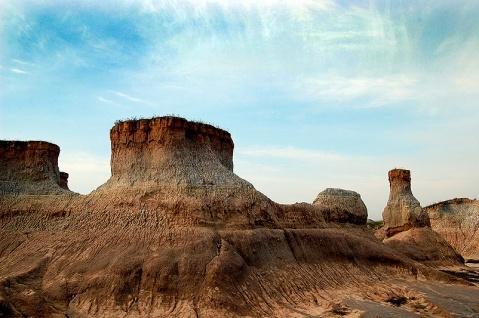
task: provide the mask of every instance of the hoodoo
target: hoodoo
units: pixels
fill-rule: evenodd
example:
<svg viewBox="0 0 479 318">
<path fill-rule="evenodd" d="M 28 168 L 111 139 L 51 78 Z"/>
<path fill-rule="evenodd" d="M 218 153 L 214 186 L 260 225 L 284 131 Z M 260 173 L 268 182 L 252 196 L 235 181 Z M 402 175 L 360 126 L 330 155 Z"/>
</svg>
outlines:
<svg viewBox="0 0 479 318">
<path fill-rule="evenodd" d="M 341 189 L 328 188 L 318 194 L 318 195 L 312 204 L 321 208 L 327 221 L 334 222 L 359 224 L 363 225 L 366 224 L 368 215 L 366 206 L 357 192 Z"/>
<path fill-rule="evenodd" d="M 422 227 L 430 225 L 429 219 L 426 212 L 421 207 L 419 202 L 412 193 L 411 186 L 411 176 L 409 170 L 398 169 L 394 169 L 388 172 L 390 187 L 390 193 L 388 202 L 383 212 L 384 228 L 386 236 L 389 237 L 395 234 L 409 229 L 415 227 Z"/>
<path fill-rule="evenodd" d="M 0 141 L 0 193 L 5 194 L 57 194 L 65 191 L 59 186 L 60 180 L 60 174 L 58 166 L 58 157 L 61 150 L 57 145 L 43 141 Z"/>
<path fill-rule="evenodd" d="M 386 238 L 383 242 L 387 245 L 397 250 L 411 258 L 434 266 L 451 265 L 462 265 L 464 261 L 462 257 L 446 241 L 430 228 L 430 221 L 427 212 L 423 210 L 419 202 L 413 195 L 411 189 L 411 179 L 409 170 L 395 169 L 388 172 L 390 187 L 390 194 L 388 202 L 383 212 L 384 230 Z"/>
</svg>

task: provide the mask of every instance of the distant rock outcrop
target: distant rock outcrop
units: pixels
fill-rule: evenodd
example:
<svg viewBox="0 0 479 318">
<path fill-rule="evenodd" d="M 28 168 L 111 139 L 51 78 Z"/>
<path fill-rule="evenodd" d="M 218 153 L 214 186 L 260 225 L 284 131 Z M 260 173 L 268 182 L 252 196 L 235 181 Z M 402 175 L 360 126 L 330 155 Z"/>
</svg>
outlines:
<svg viewBox="0 0 479 318">
<path fill-rule="evenodd" d="M 411 176 L 409 170 L 398 169 L 394 169 L 388 172 L 390 187 L 390 193 L 388 202 L 382 214 L 383 218 L 385 235 L 389 237 L 395 234 L 409 229 L 415 227 L 422 227 L 430 225 L 429 219 L 426 212 L 422 208 L 418 200 L 413 195 L 411 189 Z"/>
<path fill-rule="evenodd" d="M 60 174 L 58 166 L 58 157 L 61 150 L 57 145 L 43 141 L 0 141 L 0 194 L 54 194 L 63 193 L 64 191 L 60 186 Z"/>
<path fill-rule="evenodd" d="M 425 207 L 425 211 L 429 214 L 432 228 L 445 239 L 465 258 L 466 262 L 479 263 L 479 201 L 465 198 L 458 198 L 441 202 Z"/>
<path fill-rule="evenodd" d="M 350 190 L 332 188 L 328 188 L 319 193 L 313 203 L 314 206 L 320 207 L 326 221 L 330 222 L 349 223 L 364 225 L 366 224 L 368 214 L 366 206 L 358 193 Z"/>
</svg>

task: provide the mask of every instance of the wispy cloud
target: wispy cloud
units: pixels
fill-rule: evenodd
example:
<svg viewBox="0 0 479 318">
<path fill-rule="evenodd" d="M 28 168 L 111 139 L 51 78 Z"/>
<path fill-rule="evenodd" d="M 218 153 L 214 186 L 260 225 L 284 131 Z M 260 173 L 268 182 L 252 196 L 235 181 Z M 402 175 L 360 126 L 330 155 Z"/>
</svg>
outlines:
<svg viewBox="0 0 479 318">
<path fill-rule="evenodd" d="M 223 11 L 228 11 L 240 9 L 266 9 L 274 7 L 283 7 L 289 9 L 305 9 L 329 11 L 337 7 L 336 1 L 332 0 L 297 0 L 293 1 L 271 0 L 256 1 L 254 0 L 181 0 L 165 1 L 141 0 L 136 3 L 139 3 L 143 10 L 150 12 L 158 12 L 166 10 L 164 9 L 188 10 L 192 10 L 199 14 L 205 13 L 203 11 L 209 10 L 213 7 L 220 7 Z"/>
<path fill-rule="evenodd" d="M 115 102 L 109 99 L 105 98 L 101 96 L 97 96 L 97 100 L 103 103 L 113 104 L 117 104 Z"/>
<path fill-rule="evenodd" d="M 29 72 L 21 69 L 15 68 L 10 68 L 10 70 L 12 73 L 21 74 L 29 74 Z"/>
<path fill-rule="evenodd" d="M 148 105 L 150 105 L 153 104 L 143 99 L 136 97 L 130 95 L 119 91 L 111 91 L 113 94 L 128 101 L 141 104 Z"/>
<path fill-rule="evenodd" d="M 369 102 L 363 107 L 373 107 L 393 103 L 397 103 L 409 100 L 415 97 L 417 80 L 415 76 L 399 75 L 394 76 L 372 77 L 367 76 L 361 77 L 354 77 L 336 76 L 322 76 L 318 78 L 307 78 L 300 81 L 296 86 L 298 94 L 304 98 L 315 99 L 331 102 L 347 102 L 359 99 L 365 99 Z"/>
<path fill-rule="evenodd" d="M 33 63 L 22 60 L 18 59 L 12 59 L 12 62 L 18 64 L 28 66 L 36 65 Z"/>
</svg>

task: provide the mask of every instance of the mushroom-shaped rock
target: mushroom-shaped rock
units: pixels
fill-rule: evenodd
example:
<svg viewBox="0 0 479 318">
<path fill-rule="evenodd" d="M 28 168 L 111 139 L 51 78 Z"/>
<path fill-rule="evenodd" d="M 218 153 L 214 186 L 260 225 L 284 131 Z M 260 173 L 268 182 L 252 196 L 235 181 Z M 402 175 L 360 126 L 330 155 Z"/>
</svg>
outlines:
<svg viewBox="0 0 479 318">
<path fill-rule="evenodd" d="M 390 193 L 387 205 L 382 213 L 384 224 L 384 228 L 386 236 L 389 237 L 399 232 L 407 230 L 414 227 L 419 227 L 430 226 L 429 218 L 427 214 L 422 208 L 419 202 L 412 193 L 411 188 L 411 175 L 409 170 L 398 169 L 394 169 L 388 172 L 390 187 Z"/>
<path fill-rule="evenodd" d="M 60 179 L 60 174 L 58 166 L 58 157 L 61 149 L 56 145 L 45 141 L 0 141 L 0 193 L 5 194 L 57 194 L 65 192 L 59 185 Z"/>
<path fill-rule="evenodd" d="M 367 208 L 358 193 L 350 190 L 331 188 L 329 188 L 319 193 L 313 203 L 313 205 L 317 206 L 322 210 L 325 220 L 329 222 L 349 223 L 365 225 L 367 221 Z"/>
</svg>

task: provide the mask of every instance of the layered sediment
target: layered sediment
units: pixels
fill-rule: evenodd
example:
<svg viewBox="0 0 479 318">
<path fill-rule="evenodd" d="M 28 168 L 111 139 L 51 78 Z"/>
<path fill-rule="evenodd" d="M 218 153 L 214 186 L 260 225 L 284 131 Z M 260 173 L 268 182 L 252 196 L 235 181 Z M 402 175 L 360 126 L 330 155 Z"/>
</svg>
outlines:
<svg viewBox="0 0 479 318">
<path fill-rule="evenodd" d="M 201 185 L 207 182 L 219 182 L 227 180 L 214 180 L 218 169 L 218 163 L 231 172 L 233 171 L 233 151 L 234 145 L 229 133 L 221 129 L 205 124 L 188 121 L 182 118 L 172 117 L 161 117 L 157 118 L 117 122 L 110 132 L 111 146 L 112 153 L 111 162 L 112 182 L 129 182 L 153 180 L 164 183 L 187 183 L 191 185 Z"/>
<path fill-rule="evenodd" d="M 233 143 L 228 133 L 211 126 L 170 117 L 146 120 L 119 122 L 111 129 L 112 153 L 111 162 L 112 176 L 106 183 L 87 196 L 0 196 L 0 310 L 8 316 L 17 316 L 174 317 L 296 317 L 299 313 L 307 315 L 333 316 L 339 311 L 354 315 L 364 311 L 356 302 L 373 303 L 388 312 L 390 298 L 403 297 L 411 302 L 402 309 L 407 313 L 419 310 L 413 305 L 422 297 L 420 293 L 405 289 L 398 281 L 412 280 L 420 286 L 417 276 L 439 283 L 455 283 L 457 288 L 462 288 L 469 283 L 416 261 L 377 240 L 363 225 L 347 224 L 325 220 L 322 207 L 306 203 L 283 205 L 275 203 L 233 172 Z M 421 300 L 422 308 L 437 308 L 433 301 Z M 464 304 L 464 308 L 474 308 L 474 304 Z"/>
<path fill-rule="evenodd" d="M 0 141 L 0 193 L 4 195 L 11 194 L 55 194 L 62 193 L 63 189 L 60 186 L 60 172 L 58 166 L 58 157 L 61 150 L 57 145 L 43 141 Z"/>
<path fill-rule="evenodd" d="M 479 201 L 466 198 L 456 198 L 431 205 L 425 208 L 430 218 L 432 228 L 444 238 L 465 258 L 466 262 L 475 263 L 479 263 Z"/>
</svg>

